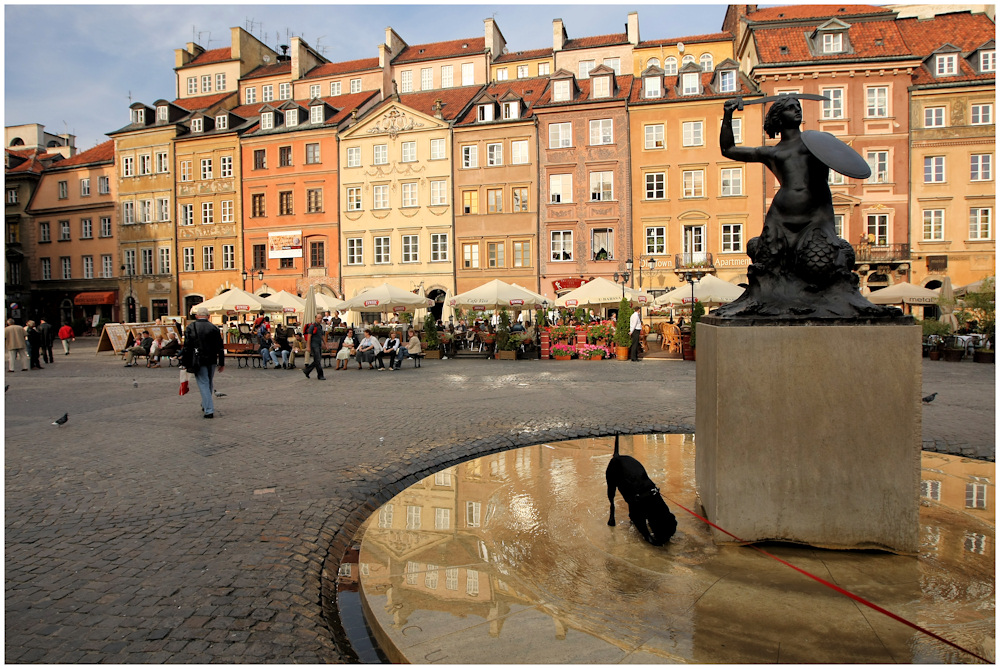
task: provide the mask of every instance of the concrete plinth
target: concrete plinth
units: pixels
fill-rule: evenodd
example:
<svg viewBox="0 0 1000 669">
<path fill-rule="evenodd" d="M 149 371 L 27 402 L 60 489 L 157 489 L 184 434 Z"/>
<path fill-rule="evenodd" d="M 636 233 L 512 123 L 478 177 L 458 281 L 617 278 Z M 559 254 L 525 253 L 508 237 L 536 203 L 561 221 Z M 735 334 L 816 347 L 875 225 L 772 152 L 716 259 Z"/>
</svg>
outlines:
<svg viewBox="0 0 1000 669">
<path fill-rule="evenodd" d="M 722 326 L 699 323 L 697 337 L 696 477 L 701 502 L 710 520 L 745 541 L 781 540 L 829 548 L 880 548 L 907 554 L 917 553 L 921 431 L 921 328 L 913 325 L 866 325 Z M 736 541 L 714 529 L 716 544 Z"/>
</svg>

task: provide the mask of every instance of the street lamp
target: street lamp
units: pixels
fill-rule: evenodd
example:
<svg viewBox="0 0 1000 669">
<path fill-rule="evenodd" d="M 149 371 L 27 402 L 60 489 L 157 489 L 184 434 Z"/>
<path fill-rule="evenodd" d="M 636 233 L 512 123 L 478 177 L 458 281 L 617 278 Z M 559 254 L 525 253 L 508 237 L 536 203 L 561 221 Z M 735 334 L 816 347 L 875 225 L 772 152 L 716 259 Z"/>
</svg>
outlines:
<svg viewBox="0 0 1000 669">
<path fill-rule="evenodd" d="M 694 287 L 694 283 L 702 278 L 709 273 L 703 269 L 692 268 L 678 272 L 678 276 L 684 281 L 690 284 L 691 288 L 691 300 L 692 316 L 695 302 Z"/>
<path fill-rule="evenodd" d="M 129 294 L 126 300 L 128 322 L 135 323 L 136 322 L 135 304 L 135 300 L 133 296 L 132 279 L 134 272 L 132 265 L 122 265 L 121 270 L 123 274 L 127 274 L 129 281 Z"/>
<path fill-rule="evenodd" d="M 254 290 L 253 285 L 255 275 L 259 281 L 263 281 L 264 272 L 262 268 L 255 274 L 244 269 L 241 274 L 242 279 L 243 283 L 243 289 L 245 292 L 245 285 L 247 280 L 249 279 L 251 283 L 251 294 Z"/>
<path fill-rule="evenodd" d="M 622 297 L 625 298 L 625 287 L 631 277 L 631 273 L 633 262 L 631 258 L 625 261 L 626 267 L 626 271 L 622 273 L 615 272 L 613 276 L 615 283 L 621 283 L 622 287 Z"/>
<path fill-rule="evenodd" d="M 647 270 L 647 274 L 651 275 L 656 265 L 656 260 L 653 256 L 648 256 L 646 262 Z M 640 263 L 639 276 L 639 288 L 641 289 L 643 284 L 642 279 L 642 266 Z"/>
</svg>

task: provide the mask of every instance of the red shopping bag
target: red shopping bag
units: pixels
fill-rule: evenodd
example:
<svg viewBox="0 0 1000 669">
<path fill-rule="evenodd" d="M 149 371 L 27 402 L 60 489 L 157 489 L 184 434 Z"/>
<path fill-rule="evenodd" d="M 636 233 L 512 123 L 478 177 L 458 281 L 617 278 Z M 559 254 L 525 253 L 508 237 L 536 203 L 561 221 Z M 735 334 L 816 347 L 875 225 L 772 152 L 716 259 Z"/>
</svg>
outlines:
<svg viewBox="0 0 1000 669">
<path fill-rule="evenodd" d="M 180 372 L 180 382 L 179 395 L 183 396 L 190 391 L 190 385 L 194 380 L 194 375 L 182 369 Z"/>
</svg>

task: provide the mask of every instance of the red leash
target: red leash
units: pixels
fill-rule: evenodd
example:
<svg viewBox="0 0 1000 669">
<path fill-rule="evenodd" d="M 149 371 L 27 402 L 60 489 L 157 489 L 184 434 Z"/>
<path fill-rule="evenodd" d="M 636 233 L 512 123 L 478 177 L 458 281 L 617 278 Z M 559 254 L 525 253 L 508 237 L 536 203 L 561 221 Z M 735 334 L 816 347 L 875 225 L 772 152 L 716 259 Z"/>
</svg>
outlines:
<svg viewBox="0 0 1000 669">
<path fill-rule="evenodd" d="M 989 660 L 930 631 L 826 580 L 800 568 L 736 536 L 693 511 L 671 499 L 672 503 L 714 528 L 733 538 L 738 542 L 751 548 L 834 590 L 839 593 L 914 629 L 954 648 L 970 655 L 988 664 L 993 664 Z"/>
</svg>

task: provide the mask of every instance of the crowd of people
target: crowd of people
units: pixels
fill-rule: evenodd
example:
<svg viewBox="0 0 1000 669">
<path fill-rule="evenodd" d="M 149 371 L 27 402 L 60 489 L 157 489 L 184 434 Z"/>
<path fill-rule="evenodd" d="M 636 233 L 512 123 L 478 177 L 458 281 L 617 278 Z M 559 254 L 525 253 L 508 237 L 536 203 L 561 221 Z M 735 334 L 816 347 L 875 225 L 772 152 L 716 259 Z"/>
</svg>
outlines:
<svg viewBox="0 0 1000 669">
<path fill-rule="evenodd" d="M 8 357 L 8 368 L 10 372 L 15 372 L 19 366 L 21 371 L 38 370 L 44 369 L 40 363 L 53 364 L 53 348 L 56 338 L 61 341 L 65 356 L 70 354 L 70 343 L 75 341 L 75 332 L 68 323 L 63 323 L 58 330 L 43 317 L 37 324 L 34 320 L 28 320 L 24 326 L 18 325 L 14 319 L 8 319 L 5 329 L 5 347 Z"/>
</svg>

